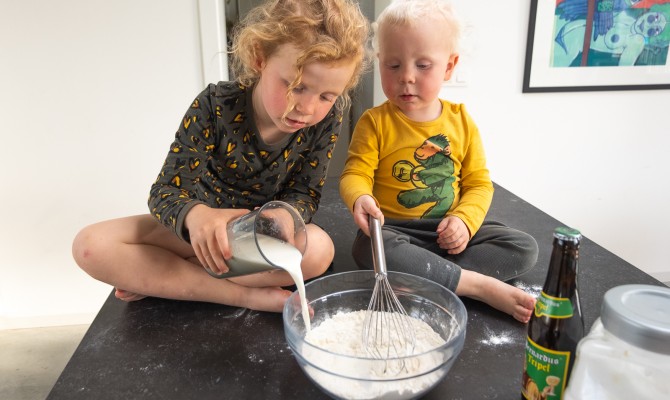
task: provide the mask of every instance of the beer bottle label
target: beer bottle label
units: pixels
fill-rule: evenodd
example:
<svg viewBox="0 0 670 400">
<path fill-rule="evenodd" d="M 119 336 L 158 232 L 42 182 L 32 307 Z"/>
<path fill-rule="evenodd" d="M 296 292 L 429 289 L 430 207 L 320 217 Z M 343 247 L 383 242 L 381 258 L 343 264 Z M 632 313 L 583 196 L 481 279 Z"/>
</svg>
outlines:
<svg viewBox="0 0 670 400">
<path fill-rule="evenodd" d="M 528 337 L 526 347 L 525 372 L 525 380 L 523 383 L 522 394 L 527 400 L 546 399 L 561 399 L 565 390 L 566 380 L 571 352 L 551 350 L 538 345 Z"/>
<path fill-rule="evenodd" d="M 573 305 L 569 298 L 561 298 L 550 296 L 542 291 L 536 302 L 534 312 L 537 317 L 540 317 L 544 315 L 549 317 L 559 319 L 573 317 Z"/>
</svg>

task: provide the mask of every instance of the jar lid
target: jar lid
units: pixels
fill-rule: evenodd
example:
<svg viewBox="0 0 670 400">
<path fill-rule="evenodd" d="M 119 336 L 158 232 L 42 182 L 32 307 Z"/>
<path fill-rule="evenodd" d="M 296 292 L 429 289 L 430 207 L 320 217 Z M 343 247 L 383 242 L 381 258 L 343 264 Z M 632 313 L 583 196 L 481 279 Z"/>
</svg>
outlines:
<svg viewBox="0 0 670 400">
<path fill-rule="evenodd" d="M 670 287 L 635 284 L 631 284 L 614 287 L 606 292 L 601 311 L 601 321 L 607 330 L 621 339 L 636 346 L 649 351 L 670 355 Z"/>
</svg>

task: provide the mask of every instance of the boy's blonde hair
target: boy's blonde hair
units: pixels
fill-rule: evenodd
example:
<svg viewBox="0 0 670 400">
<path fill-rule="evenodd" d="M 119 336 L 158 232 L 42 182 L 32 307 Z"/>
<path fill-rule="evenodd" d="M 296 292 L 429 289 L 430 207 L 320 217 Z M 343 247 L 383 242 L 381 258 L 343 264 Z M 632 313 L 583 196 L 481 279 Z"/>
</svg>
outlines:
<svg viewBox="0 0 670 400">
<path fill-rule="evenodd" d="M 447 0 L 395 0 L 380 13 L 375 24 L 375 49 L 379 50 L 378 41 L 378 33 L 385 27 L 397 25 L 434 24 L 436 28 L 436 34 L 439 32 L 445 34 L 443 39 L 447 47 L 451 53 L 458 53 L 463 29 L 461 22 L 451 5 Z"/>
<path fill-rule="evenodd" d="M 370 66 L 370 56 L 367 47 L 370 34 L 370 26 L 368 20 L 362 14 L 358 5 L 351 0 L 273 0 L 251 10 L 235 29 L 231 50 L 233 57 L 232 68 L 238 82 L 246 86 L 253 86 L 259 78 L 261 72 L 256 67 L 257 60 L 261 58 L 266 59 L 274 55 L 280 45 L 291 44 L 302 51 L 296 62 L 298 73 L 295 80 L 290 83 L 287 94 L 289 98 L 292 90 L 300 84 L 303 69 L 306 64 L 315 62 L 333 64 L 355 62 L 354 72 L 343 93 L 338 99 L 337 105 L 340 110 L 344 109 L 350 102 L 349 92 L 358 84 L 361 74 Z"/>
</svg>

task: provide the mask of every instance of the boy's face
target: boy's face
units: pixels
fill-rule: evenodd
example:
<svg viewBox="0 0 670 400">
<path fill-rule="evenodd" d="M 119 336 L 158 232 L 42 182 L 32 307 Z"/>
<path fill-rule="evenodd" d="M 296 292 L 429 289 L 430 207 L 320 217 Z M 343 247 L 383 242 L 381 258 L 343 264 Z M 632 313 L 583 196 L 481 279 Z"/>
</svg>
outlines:
<svg viewBox="0 0 670 400">
<path fill-rule="evenodd" d="M 380 31 L 379 42 L 379 64 L 382 87 L 387 98 L 412 120 L 419 121 L 429 121 L 435 119 L 440 115 L 441 107 L 438 97 L 443 82 L 449 79 L 458 59 L 458 55 L 451 52 L 444 43 L 442 37 L 444 31 L 432 23 L 418 23 L 416 26 L 405 25 L 387 26 Z"/>
<path fill-rule="evenodd" d="M 296 61 L 300 53 L 298 49 L 291 45 L 281 45 L 274 55 L 265 60 L 259 61 L 260 77 L 253 94 L 254 102 L 255 119 L 262 136 L 266 143 L 281 139 L 284 135 L 315 124 L 323 120 L 335 103 L 338 97 L 342 95 L 354 72 L 355 63 L 353 62 L 332 65 L 320 63 L 311 63 L 304 66 L 301 82 L 291 93 L 293 104 L 291 111 L 283 119 L 284 113 L 289 109 L 290 104 L 287 98 L 287 89 L 297 75 Z"/>
</svg>

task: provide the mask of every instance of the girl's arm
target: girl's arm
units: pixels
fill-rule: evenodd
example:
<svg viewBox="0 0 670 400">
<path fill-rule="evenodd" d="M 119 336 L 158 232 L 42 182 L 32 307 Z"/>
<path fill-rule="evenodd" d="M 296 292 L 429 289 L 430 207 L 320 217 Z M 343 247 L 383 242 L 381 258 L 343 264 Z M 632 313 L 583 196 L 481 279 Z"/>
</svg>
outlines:
<svg viewBox="0 0 670 400">
<path fill-rule="evenodd" d="M 299 211 L 306 223 L 310 222 L 313 216 L 317 211 L 326 177 L 329 164 L 332 158 L 332 154 L 339 135 L 342 123 L 342 114 L 334 109 L 323 120 L 303 133 L 297 133 L 304 135 L 304 139 L 308 144 L 304 149 L 300 149 L 300 164 L 292 167 L 293 174 L 287 184 L 278 195 L 278 199 L 290 203 Z"/>
<path fill-rule="evenodd" d="M 184 226 L 184 217 L 193 206 L 204 203 L 198 199 L 195 190 L 195 182 L 204 166 L 207 158 L 214 151 L 215 133 L 213 127 L 213 115 L 208 98 L 208 94 L 211 88 L 207 88 L 193 102 L 185 114 L 180 124 L 165 161 L 157 178 L 150 190 L 148 202 L 150 213 L 164 225 L 171 229 L 181 238 L 188 241 L 189 237 Z"/>
</svg>

